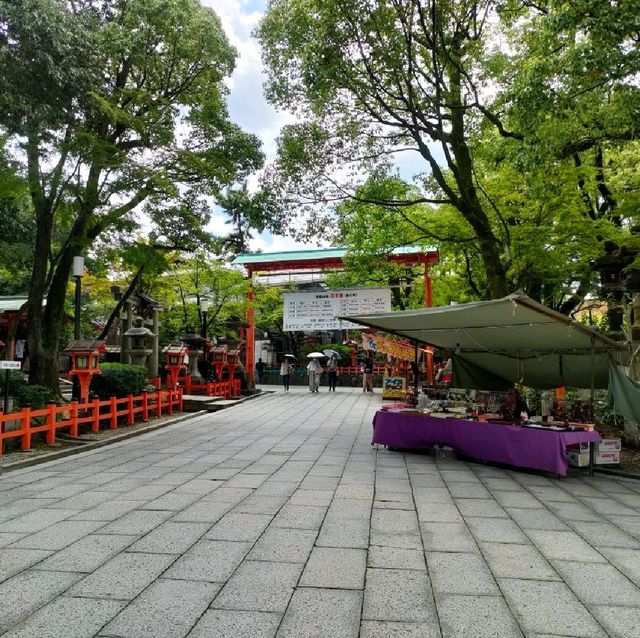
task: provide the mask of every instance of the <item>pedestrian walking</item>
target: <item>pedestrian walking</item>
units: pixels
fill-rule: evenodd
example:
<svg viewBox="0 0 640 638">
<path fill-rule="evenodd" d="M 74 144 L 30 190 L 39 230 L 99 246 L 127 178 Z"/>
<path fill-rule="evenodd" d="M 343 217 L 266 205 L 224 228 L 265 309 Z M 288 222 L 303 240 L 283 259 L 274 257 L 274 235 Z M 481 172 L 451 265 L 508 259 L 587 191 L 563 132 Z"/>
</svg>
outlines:
<svg viewBox="0 0 640 638">
<path fill-rule="evenodd" d="M 282 362 L 280 368 L 280 374 L 285 392 L 289 391 L 290 380 L 293 368 L 289 360 L 285 358 Z"/>
<path fill-rule="evenodd" d="M 363 375 L 363 392 L 373 392 L 373 373 L 374 367 L 373 358 L 369 355 L 365 360 L 362 367 Z"/>
<path fill-rule="evenodd" d="M 259 358 L 258 362 L 256 364 L 256 370 L 258 383 L 262 383 L 265 368 L 265 364 L 262 360 L 262 358 Z"/>
<path fill-rule="evenodd" d="M 309 392 L 319 392 L 319 382 L 321 371 L 321 367 L 317 359 L 313 358 L 315 359 L 311 359 L 307 367 L 308 374 L 309 380 Z"/>
<path fill-rule="evenodd" d="M 338 370 L 337 359 L 335 355 L 332 355 L 328 362 L 327 366 L 329 387 L 329 391 L 335 391 L 336 389 L 337 376 Z"/>
</svg>

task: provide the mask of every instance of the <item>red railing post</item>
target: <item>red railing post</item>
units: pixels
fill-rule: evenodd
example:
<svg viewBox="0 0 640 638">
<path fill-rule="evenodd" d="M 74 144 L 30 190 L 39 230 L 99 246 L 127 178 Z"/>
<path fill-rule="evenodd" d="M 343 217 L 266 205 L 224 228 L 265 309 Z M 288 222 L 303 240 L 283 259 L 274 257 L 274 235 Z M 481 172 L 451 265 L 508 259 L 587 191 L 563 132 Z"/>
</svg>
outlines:
<svg viewBox="0 0 640 638">
<path fill-rule="evenodd" d="M 167 410 L 169 415 L 173 415 L 173 405 L 171 393 L 169 390 L 167 393 Z"/>
<path fill-rule="evenodd" d="M 179 411 L 182 411 L 183 407 L 183 393 L 181 388 L 180 388 L 177 390 L 178 394 L 178 407 Z"/>
<path fill-rule="evenodd" d="M 118 411 L 117 400 L 115 396 L 110 397 L 110 429 L 117 429 L 118 420 L 117 413 Z"/>
<path fill-rule="evenodd" d="M 156 417 L 160 417 L 162 413 L 162 391 L 157 391 L 156 394 Z"/>
<path fill-rule="evenodd" d="M 135 423 L 134 412 L 134 404 L 133 395 L 129 393 L 128 397 L 127 408 L 128 406 L 127 423 L 128 425 L 132 425 Z"/>
<path fill-rule="evenodd" d="M 22 422 L 22 429 L 23 433 L 22 435 L 21 446 L 22 450 L 27 450 L 31 449 L 30 411 L 31 413 L 29 406 L 23 408 L 21 412 L 22 416 L 20 418 Z"/>
<path fill-rule="evenodd" d="M 148 420 L 148 397 L 147 392 L 144 392 L 142 396 L 142 418 L 143 422 L 147 422 Z"/>
<path fill-rule="evenodd" d="M 94 399 L 92 403 L 92 411 L 93 409 L 92 418 L 92 423 L 91 428 L 93 432 L 99 432 L 100 420 L 100 404 L 99 399 Z"/>
<path fill-rule="evenodd" d="M 4 418 L 4 414 L 2 410 L 0 410 L 0 435 L 4 433 L 4 427 L 5 423 Z M 3 456 L 4 438 L 5 437 L 0 436 L 0 456 Z"/>
<path fill-rule="evenodd" d="M 74 437 L 78 437 L 78 421 L 79 407 L 77 401 L 71 401 L 71 424 L 69 432 L 70 436 Z"/>
<path fill-rule="evenodd" d="M 46 432 L 46 445 L 52 445 L 55 443 L 56 425 L 56 412 L 57 406 L 55 402 L 49 402 L 48 405 L 48 411 L 46 419 L 46 423 L 48 428 Z"/>
</svg>

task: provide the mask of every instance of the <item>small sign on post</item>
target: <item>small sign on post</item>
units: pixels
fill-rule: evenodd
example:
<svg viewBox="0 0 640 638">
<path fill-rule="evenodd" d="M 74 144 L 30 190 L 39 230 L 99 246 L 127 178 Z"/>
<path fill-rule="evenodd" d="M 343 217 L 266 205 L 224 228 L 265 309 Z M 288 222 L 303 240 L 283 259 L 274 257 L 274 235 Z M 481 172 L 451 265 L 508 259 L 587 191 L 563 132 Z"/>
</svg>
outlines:
<svg viewBox="0 0 640 638">
<path fill-rule="evenodd" d="M 15 361 L 4 360 L 0 361 L 0 369 L 11 370 L 20 370 L 21 368 L 21 361 Z"/>
<path fill-rule="evenodd" d="M 4 360 L 0 360 L 0 370 L 3 369 L 5 370 L 5 377 L 4 400 L 4 413 L 7 413 L 8 409 L 9 397 L 8 398 L 9 390 L 9 370 L 20 370 L 22 365 L 21 361 Z"/>
</svg>

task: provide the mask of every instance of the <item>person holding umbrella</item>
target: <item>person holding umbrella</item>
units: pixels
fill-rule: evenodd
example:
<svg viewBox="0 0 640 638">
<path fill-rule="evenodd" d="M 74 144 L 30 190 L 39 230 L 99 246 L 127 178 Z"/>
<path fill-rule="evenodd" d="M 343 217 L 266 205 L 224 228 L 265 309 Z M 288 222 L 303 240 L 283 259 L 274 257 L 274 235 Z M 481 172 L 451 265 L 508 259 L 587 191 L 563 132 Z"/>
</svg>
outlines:
<svg viewBox="0 0 640 638">
<path fill-rule="evenodd" d="M 329 391 L 334 391 L 335 393 L 337 380 L 338 366 L 337 360 L 338 358 L 338 353 L 334 351 L 330 354 L 327 366 L 329 387 Z M 324 352 L 326 355 L 329 351 L 328 350 Z"/>
<path fill-rule="evenodd" d="M 293 369 L 291 362 L 294 358 L 293 355 L 285 354 L 280 368 L 280 374 L 285 392 L 289 392 L 290 379 Z"/>
<path fill-rule="evenodd" d="M 313 352 L 307 356 L 310 360 L 307 368 L 309 379 L 309 392 L 319 392 L 319 386 L 320 376 L 322 369 L 318 360 L 320 358 L 324 357 L 323 353 Z"/>
</svg>

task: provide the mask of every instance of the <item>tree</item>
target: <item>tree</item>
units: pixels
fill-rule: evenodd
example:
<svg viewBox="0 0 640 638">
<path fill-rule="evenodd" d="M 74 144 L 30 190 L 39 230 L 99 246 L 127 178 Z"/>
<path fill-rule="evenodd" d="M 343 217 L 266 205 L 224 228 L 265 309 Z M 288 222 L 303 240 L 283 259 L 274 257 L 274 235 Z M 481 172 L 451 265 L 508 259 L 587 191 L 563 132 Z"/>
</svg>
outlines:
<svg viewBox="0 0 640 638">
<path fill-rule="evenodd" d="M 568 313 L 595 284 L 587 261 L 601 252 L 602 241 L 626 225 L 637 201 L 637 188 L 616 180 L 617 164 L 635 141 L 640 100 L 636 77 L 640 56 L 634 3 L 555 2 L 528 3 L 517 0 L 273 0 L 258 31 L 269 73 L 269 98 L 295 112 L 300 122 L 283 129 L 276 163 L 266 173 L 265 185 L 281 193 L 280 225 L 287 226 L 290 206 L 301 206 L 311 213 L 311 232 L 333 227 L 332 213 L 317 205 L 349 200 L 383 209 L 393 231 L 405 224 L 408 210 L 418 235 L 450 237 L 452 226 L 459 237 L 447 245 L 474 271 L 468 285 L 480 296 L 500 296 L 520 285 Z M 362 192 L 357 189 L 366 178 L 394 178 L 390 158 L 410 152 L 420 160 L 422 171 L 412 188 Z M 548 232 L 555 256 L 549 261 L 539 237 Z M 561 266 L 563 244 L 576 250 Z M 507 186 L 498 180 L 509 175 Z"/>
<path fill-rule="evenodd" d="M 73 257 L 88 250 L 96 239 L 108 233 L 132 231 L 142 222 L 155 227 L 154 242 L 182 248 L 209 219 L 208 199 L 262 165 L 258 141 L 229 121 L 225 104 L 225 79 L 233 69 L 235 52 L 228 43 L 217 16 L 194 0 L 110 0 L 100 3 L 89 0 L 1 0 L 0 5 L 0 62 L 4 83 L 0 104 L 0 129 L 13 144 L 28 183 L 35 224 L 35 245 L 28 306 L 28 330 L 32 381 L 57 388 L 57 357 L 67 284 Z M 48 302 L 43 310 L 42 301 L 46 293 Z"/>
<path fill-rule="evenodd" d="M 419 195 L 407 201 L 393 200 L 386 202 L 397 208 L 418 203 L 449 204 L 462 216 L 472 232 L 482 260 L 490 296 L 503 296 L 508 290 L 502 247 L 492 228 L 491 217 L 493 213 L 476 188 L 470 134 L 488 122 L 504 136 L 512 136 L 481 91 L 483 47 L 490 25 L 487 18 L 494 4 L 491 0 L 414 0 L 403 2 L 388 0 L 274 0 L 258 29 L 269 73 L 269 96 L 275 103 L 293 108 L 302 121 L 285 129 L 280 140 L 280 155 L 274 176 L 288 193 L 303 192 L 309 202 L 334 200 L 354 193 L 331 178 L 336 168 L 350 169 L 356 177 L 364 167 L 383 166 L 391 155 L 414 150 L 430 173 Z"/>
<path fill-rule="evenodd" d="M 4 147 L 0 143 L 0 226 L 2 233 L 0 240 L 0 295 L 16 295 L 27 292 L 30 273 L 30 268 L 33 258 L 33 242 L 35 235 L 35 226 L 30 206 L 28 187 L 25 180 L 19 175 L 16 167 L 6 160 Z"/>
</svg>

